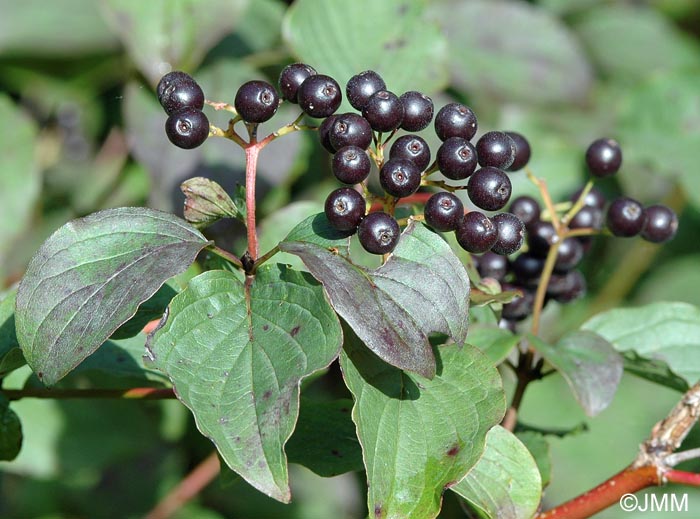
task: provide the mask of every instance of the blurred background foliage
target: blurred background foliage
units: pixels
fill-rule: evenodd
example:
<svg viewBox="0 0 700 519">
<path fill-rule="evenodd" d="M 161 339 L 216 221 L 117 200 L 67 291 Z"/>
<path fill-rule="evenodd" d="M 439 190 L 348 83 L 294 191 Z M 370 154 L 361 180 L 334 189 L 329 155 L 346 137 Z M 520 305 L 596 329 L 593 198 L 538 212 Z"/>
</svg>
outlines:
<svg viewBox="0 0 700 519">
<path fill-rule="evenodd" d="M 70 219 L 107 207 L 144 205 L 181 214 L 180 182 L 192 176 L 208 176 L 233 191 L 243 178 L 243 152 L 228 141 L 211 140 L 195 151 L 183 151 L 169 144 L 163 130 L 165 117 L 152 90 L 160 77 L 171 69 L 186 70 L 201 84 L 208 99 L 231 102 L 239 84 L 260 77 L 274 82 L 283 65 L 299 59 L 344 83 L 354 72 L 377 69 L 393 91 L 422 90 L 439 104 L 455 99 L 471 105 L 479 117 L 480 130 L 505 129 L 524 133 L 533 147 L 532 170 L 546 180 L 556 199 L 565 199 L 584 182 L 583 151 L 595 137 L 610 136 L 620 140 L 625 154 L 622 172 L 598 185 L 610 196 L 623 192 L 648 204 L 663 200 L 681 214 L 679 236 L 663 248 L 633 241 L 599 239 L 585 267 L 590 287 L 588 298 L 565 309 L 549 306 L 544 319 L 553 337 L 597 311 L 616 305 L 672 300 L 700 303 L 700 5 L 696 0 L 437 0 L 433 1 L 239 0 L 0 0 L 0 273 L 5 288 L 18 280 L 33 253 L 51 232 Z M 178 402 L 68 401 L 21 400 L 12 405 L 24 425 L 24 446 L 16 461 L 0 464 L 0 516 L 9 518 L 140 517 L 212 450 L 209 442 L 198 434 L 189 415 Z M 571 428 L 585 422 L 589 431 L 549 439 L 552 476 L 544 498 L 548 507 L 582 492 L 628 464 L 652 426 L 675 402 L 679 394 L 626 375 L 613 405 L 594 420 L 584 416 L 557 375 L 533 385 L 524 401 L 522 421 L 543 428 Z M 240 481 L 215 482 L 178 514 L 178 518 L 288 518 L 363 517 L 364 481 L 354 473 L 325 479 L 292 464 L 293 504 L 285 506 L 268 499 Z M 273 245 L 301 218 L 317 211 L 334 184 L 328 158 L 313 134 L 294 134 L 274 142 L 261 156 L 259 197 L 263 247 Z M 210 235 L 240 253 L 242 228 L 229 221 L 211 228 Z M 346 396 L 333 372 L 308 388 L 318 398 Z M 294 119 L 297 110 L 284 106 L 266 127 L 269 131 Z M 670 491 L 690 494 L 688 518 L 700 512 L 700 493 L 677 487 Z M 25 367 L 4 379 L 4 387 L 21 387 L 30 375 Z M 441 517 L 464 516 L 450 492 Z M 522 173 L 515 173 L 514 193 L 534 192 Z M 206 107 L 211 122 L 225 127 L 227 117 Z M 620 517 L 614 508 L 598 517 Z M 700 444 L 697 433 L 688 443 Z"/>
</svg>

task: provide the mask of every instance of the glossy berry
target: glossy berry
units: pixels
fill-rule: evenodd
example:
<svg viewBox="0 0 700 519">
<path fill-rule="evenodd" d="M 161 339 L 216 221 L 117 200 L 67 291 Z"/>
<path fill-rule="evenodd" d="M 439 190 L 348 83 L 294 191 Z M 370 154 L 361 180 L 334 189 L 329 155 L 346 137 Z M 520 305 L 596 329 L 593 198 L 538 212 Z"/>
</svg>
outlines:
<svg viewBox="0 0 700 519">
<path fill-rule="evenodd" d="M 381 186 L 388 194 L 399 198 L 408 196 L 416 192 L 420 186 L 421 178 L 421 171 L 412 161 L 404 159 L 397 159 L 391 158 L 384 163 L 380 170 L 379 178 Z"/>
<path fill-rule="evenodd" d="M 328 137 L 333 148 L 337 150 L 347 146 L 356 146 L 366 150 L 372 141 L 372 130 L 367 120 L 355 113 L 346 113 L 344 114 L 337 114 L 329 131 Z"/>
<path fill-rule="evenodd" d="M 247 82 L 240 86 L 235 96 L 234 102 L 234 106 L 237 112 L 244 121 L 252 123 L 262 123 L 272 118 L 276 112 L 279 105 L 279 98 L 274 86 L 264 81 L 254 80 Z"/>
<path fill-rule="evenodd" d="M 548 222 L 537 221 L 530 225 L 528 228 L 527 238 L 529 251 L 534 256 L 542 258 L 546 258 L 552 243 L 553 243 L 556 238 L 556 232 L 552 224 Z"/>
<path fill-rule="evenodd" d="M 544 266 L 545 260 L 526 252 L 519 255 L 512 262 L 512 266 L 511 268 L 518 281 L 524 284 L 529 284 L 534 280 L 538 280 L 543 270 Z"/>
<path fill-rule="evenodd" d="M 602 138 L 591 143 L 586 152 L 585 159 L 589 170 L 594 177 L 606 177 L 615 174 L 620 168 L 622 161 L 622 153 L 619 144 L 614 139 Z"/>
<path fill-rule="evenodd" d="M 541 212 L 540 205 L 532 196 L 522 195 L 513 199 L 508 208 L 508 212 L 513 214 L 522 220 L 526 227 L 534 223 L 540 219 L 540 214 Z"/>
<path fill-rule="evenodd" d="M 342 93 L 339 85 L 334 79 L 326 75 L 317 74 L 308 77 L 300 86 L 297 93 L 297 101 L 302 110 L 308 115 L 315 118 L 324 118 L 333 114 L 338 108 L 342 101 Z"/>
<path fill-rule="evenodd" d="M 513 131 L 504 132 L 512 139 L 515 146 L 515 155 L 513 163 L 507 169 L 507 171 L 518 171 L 527 165 L 531 156 L 531 150 L 528 140 L 521 134 Z"/>
<path fill-rule="evenodd" d="M 472 211 L 464 215 L 455 232 L 456 239 L 460 246 L 469 253 L 482 253 L 487 251 L 492 248 L 498 238 L 498 233 L 497 228 L 489 217 L 477 211 Z"/>
<path fill-rule="evenodd" d="M 378 73 L 372 70 L 368 70 L 351 77 L 346 86 L 346 93 L 349 103 L 357 110 L 362 111 L 366 105 L 370 97 L 375 93 L 382 90 L 386 90 L 386 85 L 384 81 Z"/>
<path fill-rule="evenodd" d="M 477 268 L 479 275 L 483 278 L 487 277 L 502 281 L 508 273 L 509 267 L 508 259 L 504 256 L 488 251 L 478 258 Z"/>
<path fill-rule="evenodd" d="M 429 198 L 424 207 L 424 212 L 425 222 L 434 229 L 440 231 L 451 231 L 456 229 L 462 220 L 464 215 L 464 208 L 460 199 L 452 193 L 442 191 L 434 194 Z"/>
<path fill-rule="evenodd" d="M 354 231 L 358 226 L 364 217 L 366 206 L 365 201 L 361 194 L 351 188 L 344 187 L 332 191 L 328 196 L 325 202 L 324 210 L 326 217 L 331 225 L 336 229 L 342 231 Z"/>
<path fill-rule="evenodd" d="M 573 270 L 563 275 L 559 275 L 553 274 L 547 289 L 547 295 L 554 298 L 554 300 L 560 303 L 568 303 L 585 295 L 587 288 L 585 278 L 581 272 L 576 270 Z"/>
<path fill-rule="evenodd" d="M 477 140 L 476 148 L 478 157 L 478 161 L 481 166 L 490 166 L 501 169 L 505 169 L 510 167 L 514 161 L 516 148 L 514 142 L 506 133 L 498 131 L 492 131 L 486 133 Z"/>
<path fill-rule="evenodd" d="M 358 235 L 359 241 L 363 248 L 367 251 L 374 254 L 386 254 L 391 252 L 397 246 L 400 236 L 400 229 L 396 220 L 389 214 L 382 212 L 374 212 L 366 216 L 362 221 L 358 227 Z"/>
<path fill-rule="evenodd" d="M 322 145 L 329 153 L 334 154 L 336 150 L 333 146 L 330 140 L 330 131 L 334 123 L 335 119 L 338 115 L 331 115 L 322 121 L 318 128 L 318 136 L 319 140 Z"/>
<path fill-rule="evenodd" d="M 362 111 L 363 117 L 368 120 L 371 126 L 375 131 L 382 132 L 389 132 L 395 130 L 401 125 L 404 114 L 404 110 L 403 105 L 399 99 L 394 93 L 384 90 L 380 90 L 372 95 L 365 105 Z"/>
<path fill-rule="evenodd" d="M 404 108 L 404 115 L 402 123 L 400 127 L 405 130 L 411 132 L 419 131 L 424 129 L 429 125 L 433 118 L 434 110 L 434 106 L 431 98 L 426 95 L 416 91 L 409 91 L 402 94 L 399 98 Z"/>
<path fill-rule="evenodd" d="M 583 206 L 573 217 L 567 226 L 571 229 L 591 228 L 595 230 L 599 230 L 602 228 L 603 220 L 603 214 L 600 208 L 589 206 Z"/>
<path fill-rule="evenodd" d="M 416 135 L 404 135 L 397 139 L 392 145 L 390 149 L 390 158 L 400 158 L 410 160 L 415 163 L 419 170 L 423 171 L 429 166 L 431 158 L 431 154 L 429 146 L 425 140 L 421 137 Z"/>
<path fill-rule="evenodd" d="M 168 138 L 175 146 L 185 149 L 190 149 L 198 147 L 207 139 L 209 132 L 209 122 L 206 116 L 202 111 L 195 108 L 186 108 L 170 115 L 167 119 L 165 125 L 165 131 Z"/>
<path fill-rule="evenodd" d="M 312 67 L 303 63 L 293 63 L 285 67 L 280 74 L 278 82 L 278 86 L 283 99 L 296 104 L 297 100 L 298 89 L 305 80 L 309 77 L 317 74 L 316 70 Z"/>
<path fill-rule="evenodd" d="M 336 178 L 341 182 L 347 184 L 356 184 L 365 180 L 369 175 L 371 167 L 371 162 L 365 150 L 356 146 L 347 146 L 342 148 L 334 155 L 332 163 L 332 170 Z"/>
<path fill-rule="evenodd" d="M 670 240 L 675 236 L 678 226 L 678 219 L 676 213 L 665 205 L 652 205 L 645 209 L 647 218 L 642 230 L 641 235 L 645 240 L 655 243 L 665 242 Z"/>
<path fill-rule="evenodd" d="M 574 268 L 579 264 L 583 257 L 584 251 L 583 246 L 580 241 L 575 238 L 565 238 L 559 245 L 555 262 L 554 269 L 559 272 L 565 272 Z"/>
<path fill-rule="evenodd" d="M 612 202 L 608 209 L 606 219 L 606 224 L 613 235 L 620 237 L 630 237 L 638 235 L 642 230 L 645 224 L 646 218 L 646 214 L 641 204 L 635 200 L 627 197 L 620 197 Z"/>
<path fill-rule="evenodd" d="M 584 199 L 584 206 L 588 206 L 597 208 L 601 210 L 606 206 L 607 200 L 605 196 L 602 191 L 595 187 L 592 187 Z M 580 188 L 570 196 L 570 201 L 574 203 L 576 202 L 583 192 L 584 188 Z"/>
<path fill-rule="evenodd" d="M 517 296 L 509 303 L 503 305 L 502 313 L 502 317 L 510 321 L 520 321 L 526 319 L 530 314 L 531 316 L 534 306 L 534 293 L 525 287 L 506 284 L 502 286 L 503 290 L 519 290 L 522 295 Z"/>
<path fill-rule="evenodd" d="M 470 200 L 479 208 L 490 211 L 495 211 L 504 207 L 510 199 L 512 188 L 510 180 L 505 172 L 497 168 L 488 166 L 475 171 L 469 178 L 467 186 L 467 190 Z"/>
<path fill-rule="evenodd" d="M 525 227 L 521 220 L 516 216 L 510 213 L 501 213 L 492 217 L 492 220 L 497 229 L 497 240 L 491 249 L 495 254 L 508 255 L 515 253 L 521 248 L 525 238 Z"/>
<path fill-rule="evenodd" d="M 444 106 L 440 109 L 435 117 L 434 127 L 436 133 L 440 140 L 444 141 L 451 137 L 460 137 L 470 141 L 477 132 L 477 120 L 476 116 L 472 110 L 464 105 L 459 103 L 451 103 Z"/>
<path fill-rule="evenodd" d="M 192 77 L 183 72 L 177 71 L 173 71 L 162 77 L 157 87 L 158 98 L 161 105 L 169 116 L 170 115 L 185 108 L 193 108 L 201 110 L 204 104 L 204 95 L 202 89 Z"/>
<path fill-rule="evenodd" d="M 467 178 L 472 175 L 475 170 L 478 163 L 476 150 L 472 144 L 467 140 L 461 137 L 450 137 L 444 141 L 438 149 L 436 157 L 438 168 L 445 177 L 454 180 L 462 180 Z"/>
</svg>

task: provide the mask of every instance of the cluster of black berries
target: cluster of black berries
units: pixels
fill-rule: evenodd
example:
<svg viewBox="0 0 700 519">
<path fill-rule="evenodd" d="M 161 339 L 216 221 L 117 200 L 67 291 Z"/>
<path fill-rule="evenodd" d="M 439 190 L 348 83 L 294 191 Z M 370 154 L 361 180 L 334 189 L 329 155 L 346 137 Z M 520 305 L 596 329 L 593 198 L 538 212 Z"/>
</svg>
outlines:
<svg viewBox="0 0 700 519">
<path fill-rule="evenodd" d="M 502 325 L 512 329 L 517 321 L 525 319 L 532 313 L 535 295 L 549 250 L 558 237 L 552 222 L 541 220 L 541 208 L 536 200 L 528 196 L 519 196 L 512 201 L 508 210 L 517 216 L 525 225 L 527 237 L 527 250 L 512 260 L 490 252 L 475 258 L 477 269 L 482 277 L 493 278 L 501 282 L 503 290 L 519 290 L 522 295 L 503 307 Z M 567 222 L 562 222 L 568 230 L 587 229 L 600 231 L 605 225 L 614 236 L 627 237 L 641 235 L 645 240 L 658 243 L 670 240 L 676 233 L 678 222 L 676 214 L 668 207 L 661 205 L 654 205 L 644 208 L 639 202 L 627 197 L 620 197 L 609 203 L 602 192 L 594 187 L 585 195 L 581 209 Z M 582 273 L 576 268 L 590 247 L 592 236 L 566 237 L 559 245 L 553 271 L 546 289 L 546 301 L 552 299 L 561 303 L 571 302 L 586 293 L 586 281 Z M 611 139 L 598 139 L 591 144 L 586 153 L 586 163 L 591 175 L 600 178 L 615 174 L 621 166 L 622 154 L 618 143 Z M 583 193 L 581 189 L 571 195 L 570 202 L 575 203 Z"/>
<path fill-rule="evenodd" d="M 165 125 L 166 135 L 173 144 L 181 148 L 190 149 L 200 146 L 206 139 L 209 133 L 209 122 L 202 110 L 204 103 L 204 95 L 202 89 L 192 77 L 182 71 L 173 71 L 162 77 L 157 86 L 157 93 L 159 101 L 168 116 Z"/>
</svg>

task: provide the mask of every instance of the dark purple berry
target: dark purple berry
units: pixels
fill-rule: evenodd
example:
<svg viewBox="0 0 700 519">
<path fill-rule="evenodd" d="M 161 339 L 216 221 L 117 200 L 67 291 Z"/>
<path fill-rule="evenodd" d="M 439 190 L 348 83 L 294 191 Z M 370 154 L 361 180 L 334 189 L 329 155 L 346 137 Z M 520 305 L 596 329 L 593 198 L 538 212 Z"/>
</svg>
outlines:
<svg viewBox="0 0 700 519">
<path fill-rule="evenodd" d="M 298 91 L 301 84 L 309 77 L 317 74 L 316 70 L 307 64 L 301 63 L 293 63 L 285 67 L 280 74 L 278 84 L 281 94 L 283 99 L 296 104 Z"/>
<path fill-rule="evenodd" d="M 160 78 L 156 90 L 159 101 L 164 94 L 167 89 L 174 84 L 184 81 L 196 81 L 190 75 L 182 71 L 171 71 Z"/>
<path fill-rule="evenodd" d="M 678 219 L 676 213 L 667 206 L 658 204 L 650 206 L 645 209 L 647 218 L 641 233 L 642 238 L 653 243 L 659 243 L 669 241 L 675 236 L 678 226 Z"/>
<path fill-rule="evenodd" d="M 477 119 L 473 111 L 468 107 L 459 103 L 451 103 L 442 107 L 436 115 L 434 125 L 436 133 L 440 140 L 444 141 L 451 137 L 460 137 L 470 141 L 477 131 Z"/>
<path fill-rule="evenodd" d="M 359 242 L 366 251 L 375 254 L 386 254 L 391 252 L 397 245 L 400 237 L 400 229 L 396 220 L 389 214 L 382 212 L 374 212 L 366 216 L 362 221 L 358 227 L 358 234 Z"/>
<path fill-rule="evenodd" d="M 636 200 L 626 197 L 620 197 L 612 202 L 607 211 L 606 223 L 613 235 L 620 237 L 630 237 L 638 235 L 644 227 L 646 219 L 646 214 L 642 205 Z"/>
<path fill-rule="evenodd" d="M 519 281 L 524 284 L 528 284 L 534 280 L 538 280 L 543 270 L 544 266 L 545 260 L 526 252 L 519 255 L 512 262 L 511 269 Z"/>
<path fill-rule="evenodd" d="M 529 226 L 527 236 L 529 253 L 537 257 L 546 258 L 552 243 L 553 243 L 556 238 L 556 232 L 552 224 L 548 222 L 538 221 Z"/>
<path fill-rule="evenodd" d="M 582 243 L 575 238 L 565 238 L 559 245 L 557 252 L 557 256 L 554 267 L 558 272 L 565 272 L 569 271 L 578 265 L 583 257 L 584 252 Z"/>
<path fill-rule="evenodd" d="M 532 313 L 534 306 L 534 293 L 525 287 L 514 285 L 505 284 L 501 286 L 504 291 L 518 290 L 523 294 L 519 296 L 515 296 L 511 302 L 503 305 L 502 313 L 502 317 L 510 321 L 520 321 L 525 319 Z"/>
<path fill-rule="evenodd" d="M 460 199 L 452 193 L 446 192 L 439 192 L 432 195 L 425 204 L 424 211 L 425 222 L 434 229 L 440 231 L 451 231 L 456 229 L 462 220 L 464 215 L 464 208 Z"/>
<path fill-rule="evenodd" d="M 177 71 L 173 71 L 162 77 L 157 87 L 158 100 L 168 116 L 185 108 L 191 108 L 202 110 L 204 103 L 204 95 L 202 89 L 192 77 L 183 72 Z"/>
<path fill-rule="evenodd" d="M 488 251 L 478 258 L 477 270 L 482 278 L 487 277 L 495 279 L 500 282 L 504 279 L 508 272 L 509 266 L 509 260 L 504 256 Z"/>
<path fill-rule="evenodd" d="M 335 119 L 338 115 L 331 115 L 322 121 L 318 128 L 318 134 L 319 140 L 322 145 L 329 153 L 334 154 L 336 150 L 332 145 L 330 138 L 330 131 L 334 123 Z"/>
<path fill-rule="evenodd" d="M 600 208 L 589 206 L 584 206 L 573 216 L 568 225 L 569 229 L 575 229 L 590 228 L 596 230 L 601 230 L 603 223 L 603 214 Z"/>
<path fill-rule="evenodd" d="M 365 215 L 366 205 L 365 201 L 362 195 L 352 188 L 344 187 L 335 190 L 330 193 L 325 201 L 324 212 L 330 224 L 336 229 L 342 231 L 355 231 Z"/>
<path fill-rule="evenodd" d="M 541 210 L 539 203 L 532 197 L 526 195 L 522 195 L 512 200 L 507 212 L 515 214 L 525 225 L 527 227 L 537 221 L 539 221 Z"/>
<path fill-rule="evenodd" d="M 202 111 L 195 108 L 186 108 L 170 115 L 167 119 L 165 125 L 165 131 L 168 138 L 175 146 L 185 149 L 191 149 L 200 146 L 207 138 L 209 134 L 209 122 L 206 116 Z"/>
<path fill-rule="evenodd" d="M 416 91 L 409 91 L 402 94 L 399 98 L 404 108 L 404 117 L 401 126 L 401 128 L 407 131 L 412 132 L 420 131 L 424 129 L 429 125 L 433 118 L 434 106 L 431 98 L 426 95 Z"/>
<path fill-rule="evenodd" d="M 365 150 L 356 146 L 348 146 L 339 149 L 333 158 L 332 165 L 332 170 L 336 178 L 341 182 L 347 184 L 356 184 L 365 180 L 369 175 L 371 167 L 371 162 Z"/>
<path fill-rule="evenodd" d="M 402 123 L 404 112 L 403 104 L 395 94 L 386 90 L 380 90 L 372 95 L 365 105 L 362 111 L 363 117 L 368 120 L 371 126 L 375 131 L 382 132 L 389 132 L 398 128 Z"/>
<path fill-rule="evenodd" d="M 444 141 L 438 149 L 436 157 L 437 164 L 439 169 L 444 176 L 453 180 L 462 180 L 467 178 L 472 175 L 475 170 L 478 163 L 476 150 L 472 144 L 466 139 L 459 137 L 450 137 Z"/>
<path fill-rule="evenodd" d="M 346 113 L 344 114 L 336 115 L 333 123 L 329 131 L 329 139 L 332 147 L 338 150 L 346 146 L 356 146 L 366 150 L 372 141 L 372 130 L 367 120 L 355 113 Z"/>
<path fill-rule="evenodd" d="M 515 157 L 513 162 L 510 167 L 507 168 L 507 171 L 518 171 L 527 165 L 531 156 L 531 150 L 528 140 L 521 134 L 513 131 L 505 132 L 512 140 L 515 145 Z"/>
<path fill-rule="evenodd" d="M 278 109 L 279 103 L 278 94 L 273 86 L 265 81 L 254 80 L 247 82 L 240 86 L 235 96 L 234 102 L 234 106 L 238 114 L 244 121 L 252 123 L 262 123 L 272 118 Z"/>
<path fill-rule="evenodd" d="M 506 133 L 498 131 L 492 131 L 486 133 L 477 140 L 476 148 L 478 157 L 478 161 L 481 166 L 489 166 L 501 169 L 505 169 L 511 166 L 515 157 L 515 143 Z"/>
<path fill-rule="evenodd" d="M 606 206 L 607 200 L 604 194 L 597 188 L 593 187 L 587 194 L 584 200 L 584 206 L 588 206 L 597 208 L 601 210 Z M 581 195 L 584 188 L 582 187 L 575 192 L 571 195 L 570 200 L 575 203 Z"/>
<path fill-rule="evenodd" d="M 419 136 L 415 135 L 404 135 L 397 139 L 392 145 L 390 149 L 390 158 L 400 158 L 410 160 L 415 163 L 419 170 L 423 171 L 429 166 L 431 158 L 431 154 L 429 146 L 425 140 Z"/>
<path fill-rule="evenodd" d="M 491 250 L 497 254 L 506 255 L 513 254 L 521 248 L 525 237 L 525 227 L 522 221 L 516 216 L 510 213 L 501 213 L 492 217 L 492 220 L 497 229 L 497 239 Z"/>
<path fill-rule="evenodd" d="M 464 215 L 455 232 L 457 241 L 462 248 L 468 252 L 473 253 L 482 253 L 487 251 L 492 248 L 498 238 L 498 233 L 497 228 L 489 217 L 477 211 L 472 211 Z"/>
<path fill-rule="evenodd" d="M 342 93 L 339 85 L 334 79 L 326 75 L 317 74 L 308 77 L 300 86 L 297 93 L 297 101 L 302 110 L 308 115 L 315 118 L 324 118 L 333 114 L 338 108 L 342 101 Z"/>
<path fill-rule="evenodd" d="M 559 275 L 553 274 L 547 289 L 547 295 L 554 298 L 554 300 L 560 303 L 568 303 L 585 295 L 586 291 L 586 283 L 585 278 L 581 272 L 577 270 L 573 270 L 563 275 Z"/>
<path fill-rule="evenodd" d="M 585 158 L 588 168 L 593 176 L 598 177 L 606 177 L 615 174 L 620 168 L 622 161 L 622 153 L 619 144 L 614 139 L 602 138 L 591 143 L 586 152 Z"/>
<path fill-rule="evenodd" d="M 391 195 L 399 198 L 408 196 L 416 192 L 420 186 L 421 178 L 421 171 L 412 161 L 405 159 L 397 159 L 391 158 L 384 163 L 380 170 L 379 179 L 381 185 L 386 192 Z"/>
<path fill-rule="evenodd" d="M 512 188 L 511 182 L 506 173 L 498 168 L 488 166 L 475 171 L 469 178 L 467 186 L 467 191 L 470 199 L 478 208 L 490 211 L 495 211 L 504 207 L 510 199 Z"/>
<path fill-rule="evenodd" d="M 384 81 L 378 73 L 372 70 L 368 70 L 351 77 L 346 86 L 346 93 L 349 103 L 357 110 L 362 111 L 370 98 L 374 93 L 386 89 L 386 85 Z"/>
</svg>

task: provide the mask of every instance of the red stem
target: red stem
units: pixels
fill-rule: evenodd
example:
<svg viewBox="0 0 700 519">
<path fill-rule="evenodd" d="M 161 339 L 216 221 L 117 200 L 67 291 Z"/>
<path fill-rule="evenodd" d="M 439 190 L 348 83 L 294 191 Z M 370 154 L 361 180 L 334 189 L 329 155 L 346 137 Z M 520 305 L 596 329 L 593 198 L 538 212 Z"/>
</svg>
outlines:
<svg viewBox="0 0 700 519">
<path fill-rule="evenodd" d="M 658 470 L 655 466 L 648 465 L 636 468 L 628 467 L 601 484 L 581 495 L 548 511 L 537 515 L 535 519 L 584 519 L 590 517 L 604 509 L 619 502 L 623 495 L 635 493 L 645 488 L 662 484 Z"/>
<path fill-rule="evenodd" d="M 255 187 L 257 166 L 257 162 L 260 150 L 264 146 L 265 141 L 259 143 L 251 144 L 245 148 L 246 162 L 246 217 L 248 248 L 248 252 L 254 262 L 257 258 L 259 253 L 259 249 L 256 226 L 256 202 L 255 197 L 256 191 Z"/>
<path fill-rule="evenodd" d="M 675 470 L 667 470 L 664 475 L 667 481 L 670 482 L 687 485 L 694 486 L 700 486 L 700 474 L 692 473 L 683 471 Z"/>
</svg>

